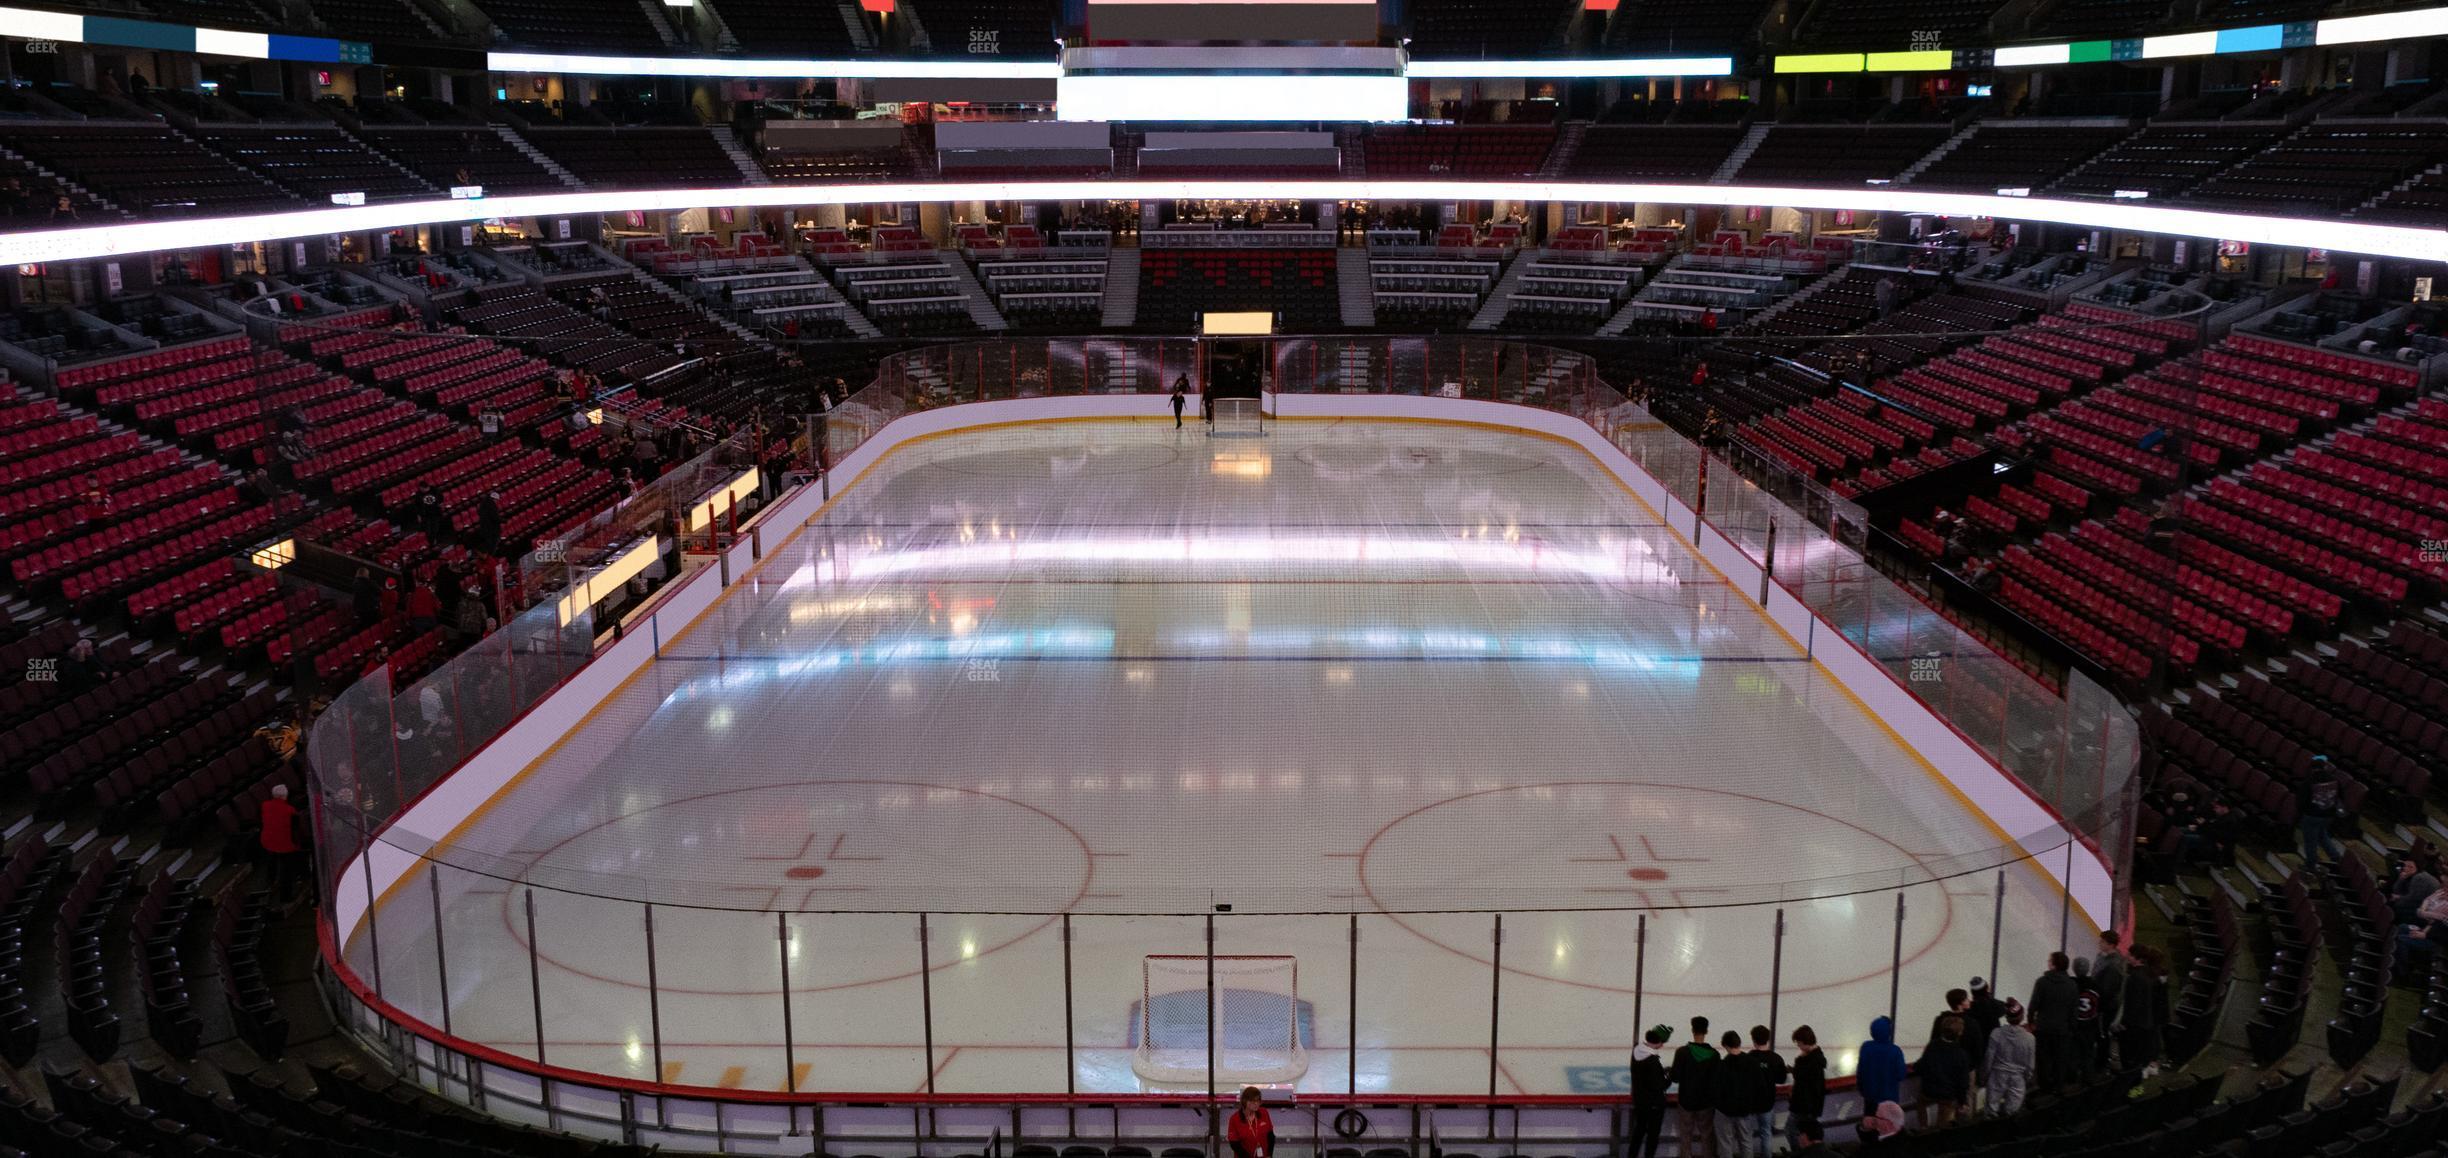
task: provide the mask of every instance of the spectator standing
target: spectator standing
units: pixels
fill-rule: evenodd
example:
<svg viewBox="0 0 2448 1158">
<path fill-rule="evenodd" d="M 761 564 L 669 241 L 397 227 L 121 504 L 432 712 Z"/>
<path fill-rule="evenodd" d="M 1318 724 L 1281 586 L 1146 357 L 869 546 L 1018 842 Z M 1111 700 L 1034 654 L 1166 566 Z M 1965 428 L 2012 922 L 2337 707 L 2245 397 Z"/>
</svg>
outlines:
<svg viewBox="0 0 2448 1158">
<path fill-rule="evenodd" d="M 2304 868 L 2310 868 L 2324 857 L 2333 861 L 2343 855 L 2343 847 L 2332 834 L 2333 821 L 2342 813 L 2341 792 L 2325 755 L 2314 756 L 2309 776 L 2299 786 L 2297 798 L 2298 815 L 2297 826 Z"/>
<path fill-rule="evenodd" d="M 1934 1124 L 1942 1128 L 1951 1124 L 1969 1109 L 1972 1070 L 1969 1057 L 1962 1044 L 1964 1021 L 1960 1014 L 1950 1013 L 1940 1018 L 1934 1037 L 1926 1046 L 1916 1070 L 1920 1079 L 1919 1093 L 1923 1107 L 1934 1111 Z"/>
<path fill-rule="evenodd" d="M 2091 973 L 2100 997 L 2101 1046 L 2093 1059 L 2094 1070 L 2107 1071 L 2113 1063 L 2115 1048 L 2119 1040 L 2117 1033 L 2121 1025 L 2127 982 L 2127 960 L 2115 930 L 2103 930 L 2099 936 L 2099 952 L 2092 965 Z"/>
<path fill-rule="evenodd" d="M 380 590 L 369 568 L 361 566 L 356 569 L 351 586 L 352 608 L 359 627 L 373 626 L 380 618 Z"/>
<path fill-rule="evenodd" d="M 412 630 L 420 634 L 433 630 L 437 626 L 442 610 L 441 601 L 431 582 L 418 584 L 410 593 L 407 600 L 407 610 Z"/>
<path fill-rule="evenodd" d="M 498 550 L 503 528 L 503 493 L 498 489 L 491 489 L 480 499 L 478 531 L 481 543 L 489 550 Z"/>
<path fill-rule="evenodd" d="M 1788 1100 L 1789 1134 L 1797 1152 L 1803 1150 L 1804 1127 L 1816 1128 L 1825 1111 L 1827 1087 L 1827 1059 L 1812 1027 L 1803 1024 L 1792 1032 L 1791 1041 L 1796 1051 L 1791 1067 L 1791 1089 Z"/>
<path fill-rule="evenodd" d="M 1720 1038 L 1721 1054 L 1712 1074 L 1715 1106 L 1714 1140 L 1719 1158 L 1750 1158 L 1753 1148 L 1754 1099 L 1756 1062 L 1744 1049 L 1744 1039 L 1739 1031 L 1728 1029 Z"/>
<path fill-rule="evenodd" d="M 463 641 L 473 641 L 485 633 L 488 621 L 486 602 L 480 585 L 471 578 L 463 589 L 455 611 L 453 626 L 455 634 Z"/>
<path fill-rule="evenodd" d="M 1627 1158 L 1655 1158 L 1662 1138 L 1669 1082 L 1663 1051 L 1670 1042 L 1672 1034 L 1669 1026 L 1661 1024 L 1649 1029 L 1632 1053 L 1631 1080 L 1633 1131 Z"/>
<path fill-rule="evenodd" d="M 1674 1053 L 1669 1074 L 1676 1088 L 1679 1112 L 1678 1131 L 1678 1156 L 1716 1155 L 1714 1131 L 1714 1069 L 1719 1059 L 1708 1039 L 1709 1020 L 1703 1016 L 1694 1016 L 1690 1023 L 1693 1038 Z"/>
<path fill-rule="evenodd" d="M 2133 953 L 2133 963 L 2124 975 L 2123 1018 L 2121 1045 L 2123 1066 L 2146 1069 L 2156 1066 L 2163 1048 L 2163 1029 L 2167 1019 L 2168 987 L 2164 955 L 2155 946 L 2137 945 Z"/>
<path fill-rule="evenodd" d="M 1925 1052 L 1929 1044 L 1939 1041 L 1942 1026 L 1950 1016 L 1964 1021 L 1970 1007 L 1970 993 L 1964 989 L 1949 989 L 1944 996 L 1945 1008 L 1933 1016 L 1930 1030 L 1925 1042 Z"/>
<path fill-rule="evenodd" d="M 1967 1051 L 1971 1056 L 1976 1074 L 1981 1072 L 1985 1063 L 1987 1042 L 2003 1021 L 2007 1006 L 1996 998 L 1985 979 L 1976 976 L 1970 980 L 1970 1000 L 1965 1013 L 1967 1028 Z"/>
<path fill-rule="evenodd" d="M 1882 1103 L 1900 1102 L 1902 1084 L 1906 1071 L 1906 1063 L 1902 1050 L 1894 1041 L 1894 1022 L 1883 1015 L 1873 1020 L 1870 1027 L 1870 1039 L 1861 1045 L 1856 1072 L 1856 1083 L 1865 1106 L 1876 1107 Z"/>
<path fill-rule="evenodd" d="M 271 878 L 271 890 L 277 902 L 284 905 L 289 904 L 301 850 L 297 832 L 297 809 L 288 801 L 289 789 L 286 784 L 275 784 L 270 797 L 262 803 L 259 813 L 259 845 Z"/>
<path fill-rule="evenodd" d="M 414 503 L 420 528 L 430 535 L 437 534 L 446 528 L 447 523 L 440 493 L 431 484 L 420 484 L 415 494 Z"/>
<path fill-rule="evenodd" d="M 1995 1116 L 2009 1116 L 2019 1112 L 2033 1072 L 2035 1045 L 2032 1034 L 2023 1026 L 2025 1011 L 2019 1003 L 2010 1001 L 2004 1005 L 2003 1023 L 1990 1037 L 1986 1053 L 1983 1078 L 1988 1091 L 1988 1111 Z"/>
<path fill-rule="evenodd" d="M 1898 304 L 1901 294 L 1901 286 L 1891 274 L 1883 277 L 1876 283 L 1874 290 L 1875 303 L 1878 316 L 1882 321 L 1892 315 Z"/>
<path fill-rule="evenodd" d="M 661 453 L 651 428 L 641 424 L 635 431 L 631 447 L 633 463 L 641 478 L 659 477 Z"/>
<path fill-rule="evenodd" d="M 2050 954 L 2047 971 L 2034 982 L 2028 1011 L 2036 1044 L 2035 1072 L 2038 1090 L 2053 1093 L 2071 1080 L 2073 1060 L 2072 1050 L 2075 1027 L 2075 1007 L 2079 989 L 2068 970 L 2068 960 L 2064 952 Z"/>
<path fill-rule="evenodd" d="M 1752 1048 L 1749 1053 L 1754 1079 L 1752 1132 L 1755 1158 L 1767 1158 L 1772 1147 L 1773 1121 L 1778 1088 L 1786 1083 L 1788 1072 L 1787 1063 L 1773 1049 L 1773 1033 L 1766 1025 L 1755 1025 L 1750 1032 Z"/>
<path fill-rule="evenodd" d="M 2077 957 L 2072 963 L 2072 972 L 2077 991 L 2069 1073 L 2070 1080 L 2079 1082 L 2088 1081 L 2095 1076 L 2098 1056 L 2105 1036 L 2105 1024 L 2101 1014 L 2102 1000 L 2097 981 L 2090 974 L 2091 960 Z"/>
</svg>

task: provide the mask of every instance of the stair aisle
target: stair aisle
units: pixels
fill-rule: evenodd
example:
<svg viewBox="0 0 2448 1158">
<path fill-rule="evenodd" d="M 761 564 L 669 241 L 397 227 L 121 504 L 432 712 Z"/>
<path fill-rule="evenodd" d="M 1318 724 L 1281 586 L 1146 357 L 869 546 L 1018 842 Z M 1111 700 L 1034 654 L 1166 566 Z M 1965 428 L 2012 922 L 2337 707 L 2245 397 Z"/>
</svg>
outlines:
<svg viewBox="0 0 2448 1158">
<path fill-rule="evenodd" d="M 1366 329 L 1375 326 L 1374 283 L 1369 251 L 1365 248 L 1344 247 L 1338 251 L 1338 285 L 1341 322 L 1348 329 Z"/>
<path fill-rule="evenodd" d="M 1111 249 L 1105 283 L 1103 326 L 1108 329 L 1128 329 L 1136 324 L 1140 274 L 1140 252 L 1134 248 Z"/>
</svg>

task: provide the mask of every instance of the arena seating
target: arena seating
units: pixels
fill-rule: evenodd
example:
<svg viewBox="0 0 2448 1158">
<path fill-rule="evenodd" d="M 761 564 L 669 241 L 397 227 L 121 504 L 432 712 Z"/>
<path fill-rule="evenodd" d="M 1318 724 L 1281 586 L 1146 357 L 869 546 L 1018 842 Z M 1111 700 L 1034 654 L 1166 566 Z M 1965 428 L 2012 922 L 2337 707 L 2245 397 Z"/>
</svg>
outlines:
<svg viewBox="0 0 2448 1158">
<path fill-rule="evenodd" d="M 1713 173 L 1742 140 L 1746 130 L 1740 125 L 1658 126 L 1600 124 L 1586 129 L 1577 149 L 1565 168 L 1568 179 L 1672 180 L 1686 181 L 1702 179 Z"/>
<path fill-rule="evenodd" d="M 97 199 L 43 175 L 27 164 L 12 158 L 0 157 L 0 228 L 11 229 L 54 227 L 53 220 L 57 199 L 64 196 L 69 198 L 74 221 L 104 221 L 116 216 Z"/>
<path fill-rule="evenodd" d="M 284 188 L 328 205 L 330 193 L 361 192 L 371 201 L 438 197 L 442 190 L 409 174 L 333 126 L 291 125 L 199 125 L 192 134 L 205 145 Z"/>
<path fill-rule="evenodd" d="M 1971 137 L 1937 159 L 1908 183 L 1913 187 L 1990 193 L 2002 188 L 2041 189 L 2073 168 L 2130 135 L 2131 130 L 2123 125 L 2022 127 L 2008 121 L 1981 125 Z"/>
<path fill-rule="evenodd" d="M 27 124 L 0 122 L 0 144 L 73 180 L 128 211 L 147 216 L 182 216 L 215 213 L 264 212 L 297 207 L 298 198 L 244 168 L 176 135 L 165 126 L 115 123 Z"/>
<path fill-rule="evenodd" d="M 2280 215 L 2321 217 L 2350 208 L 2448 158 L 2448 124 L 2317 123 L 2201 183 L 2185 196 L 2188 201 Z"/>
<path fill-rule="evenodd" d="M 1107 257 L 1101 252 L 1071 258 L 1039 248 L 1004 251 L 991 259 L 983 255 L 977 260 L 976 275 L 1005 317 L 1016 326 L 1081 332 L 1092 329 L 1102 320 L 1108 264 Z"/>
<path fill-rule="evenodd" d="M 740 185 L 743 176 L 711 134 L 725 129 L 662 127 L 631 128 L 526 128 L 520 134 L 538 149 L 591 186 L 604 188 L 723 187 Z"/>
<path fill-rule="evenodd" d="M 2257 123 L 2215 124 L 2189 122 L 2151 125 L 2071 172 L 2047 190 L 2052 194 L 2074 194 L 2107 197 L 2120 190 L 2141 191 L 2156 199 L 2185 191 L 2284 136 L 2284 126 Z"/>
<path fill-rule="evenodd" d="M 2433 226 L 2448 222 L 2448 172 L 2435 169 L 2381 195 L 2368 207 L 2355 210 L 2351 216 L 2370 221 Z"/>
<path fill-rule="evenodd" d="M 933 177 L 933 164 L 907 140 L 894 148 L 820 151 L 798 151 L 768 147 L 758 159 L 759 165 L 778 182 L 816 184 L 901 180 Z"/>
<path fill-rule="evenodd" d="M 897 336 L 958 335 L 976 330 L 965 287 L 949 263 L 961 258 L 937 253 L 930 248 L 908 248 L 876 254 L 871 260 L 839 263 L 830 270 L 844 298 L 868 316 L 884 332 Z M 886 244 L 923 245 L 913 230 L 878 227 L 878 235 L 896 235 L 899 239 Z"/>
<path fill-rule="evenodd" d="M 560 180 L 521 151 L 486 128 L 467 126 L 369 126 L 359 132 L 368 142 L 437 187 L 446 188 L 470 182 L 481 186 L 490 194 L 557 191 L 564 188 Z"/>
<path fill-rule="evenodd" d="M 1454 329 L 1470 321 L 1502 274 L 1505 262 L 1495 253 L 1463 252 L 1449 256 L 1417 257 L 1370 257 L 1371 290 L 1378 323 L 1414 326 L 1430 331 Z"/>
<path fill-rule="evenodd" d="M 1551 128 L 1483 125 L 1433 126 L 1373 126 L 1365 140 L 1365 170 L 1375 177 L 1516 177 L 1536 175 L 1554 144 L 1555 134 Z"/>
<path fill-rule="evenodd" d="M 1281 315 L 1284 332 L 1321 332 L 1340 328 L 1336 257 L 1332 250 L 1314 249 L 1178 250 L 1153 249 L 1142 252 L 1139 321 L 1143 327 L 1177 330 L 1191 328 L 1199 315 L 1213 311 L 1265 311 Z"/>
<path fill-rule="evenodd" d="M 1828 184 L 1890 179 L 1953 135 L 1946 126 L 1908 125 L 1840 126 L 1781 125 L 1772 129 L 1734 175 L 1737 181 Z"/>
</svg>

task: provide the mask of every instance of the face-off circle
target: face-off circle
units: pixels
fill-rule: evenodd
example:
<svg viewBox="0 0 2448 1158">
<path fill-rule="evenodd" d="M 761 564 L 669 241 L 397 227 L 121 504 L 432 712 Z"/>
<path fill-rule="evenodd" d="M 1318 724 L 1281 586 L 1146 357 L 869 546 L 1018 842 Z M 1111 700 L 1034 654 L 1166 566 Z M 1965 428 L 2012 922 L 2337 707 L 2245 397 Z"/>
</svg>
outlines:
<svg viewBox="0 0 2448 1158">
<path fill-rule="evenodd" d="M 1451 910 L 1455 881 L 1469 882 L 1504 900 L 1487 908 L 1649 910 L 1654 937 L 1672 920 L 1770 923 L 1776 875 L 1762 854 L 1805 833 L 1818 878 L 1891 870 L 1908 880 L 1921 859 L 1877 832 L 1800 805 L 1747 794 L 1685 785 L 1576 781 L 1495 788 L 1428 803 L 1392 820 L 1368 839 L 1358 859 L 1359 884 L 1370 902 L 1413 935 L 1469 961 L 1492 963 L 1484 945 L 1454 943 L 1404 920 L 1400 913 Z M 1888 971 L 1805 953 L 1788 954 L 1781 991 L 1791 994 L 1850 984 Z M 1786 900 L 1788 942 L 1863 919 L 1851 897 Z M 1538 954 L 1506 955 L 1505 972 L 1576 986 L 1631 994 L 1629 938 L 1609 948 L 1626 962 L 1621 987 L 1568 975 Z M 1677 979 L 1653 956 L 1646 994 L 1663 997 L 1756 997 L 1756 993 L 1708 984 L 1705 969 Z M 1935 948 L 1953 920 L 1950 898 L 1905 946 L 1907 962 Z M 1536 840 L 1491 839 L 1505 833 L 1536 834 Z"/>
<path fill-rule="evenodd" d="M 1042 893 L 1016 908 L 1047 913 L 1072 908 L 1089 890 L 1094 869 L 1088 844 L 1069 823 L 1041 808 L 973 788 L 890 780 L 835 780 L 759 786 L 686 797 L 638 809 L 578 831 L 535 856 L 524 876 L 546 882 L 616 871 L 646 889 L 674 925 L 686 921 L 690 904 L 744 913 L 956 909 L 955 891 L 926 883 L 959 880 L 1023 882 Z M 538 959 L 574 975 L 610 984 L 645 986 L 641 952 L 578 960 L 554 956 L 551 932 L 540 929 Z M 792 981 L 794 993 L 848 988 L 914 977 L 913 968 L 885 967 L 860 975 Z M 727 984 L 714 977 L 678 985 L 668 972 L 659 979 L 662 991 L 706 995 L 774 994 L 774 982 Z M 525 934 L 513 904 L 516 888 L 502 898 L 502 919 L 524 952 Z M 977 947 L 972 957 L 993 953 L 1038 932 L 1036 928 Z M 993 843 L 961 838 L 983 830 L 1001 834 Z M 727 858 L 709 857 L 707 847 L 726 849 Z"/>
</svg>

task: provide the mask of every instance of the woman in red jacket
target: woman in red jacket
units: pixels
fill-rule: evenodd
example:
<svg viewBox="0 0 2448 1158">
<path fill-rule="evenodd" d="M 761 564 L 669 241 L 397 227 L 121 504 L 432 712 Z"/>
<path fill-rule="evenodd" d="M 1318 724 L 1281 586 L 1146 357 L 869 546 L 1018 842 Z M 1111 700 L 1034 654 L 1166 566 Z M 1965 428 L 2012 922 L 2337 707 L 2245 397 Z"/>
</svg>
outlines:
<svg viewBox="0 0 2448 1158">
<path fill-rule="evenodd" d="M 1263 1106 L 1261 1091 L 1252 1085 L 1241 1092 L 1237 1108 L 1230 1120 L 1226 1137 L 1236 1158 L 1272 1158 L 1274 1150 L 1274 1135 L 1270 1116 Z"/>
</svg>

